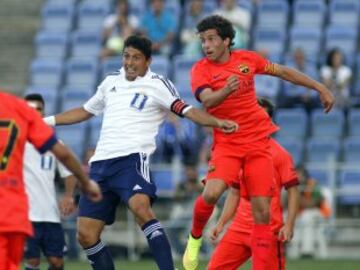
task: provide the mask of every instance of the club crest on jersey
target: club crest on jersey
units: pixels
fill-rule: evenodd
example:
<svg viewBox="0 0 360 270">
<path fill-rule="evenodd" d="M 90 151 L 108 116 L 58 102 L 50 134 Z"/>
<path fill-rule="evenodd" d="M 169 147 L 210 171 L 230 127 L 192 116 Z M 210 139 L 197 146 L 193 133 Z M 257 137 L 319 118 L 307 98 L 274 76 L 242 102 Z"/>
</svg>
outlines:
<svg viewBox="0 0 360 270">
<path fill-rule="evenodd" d="M 247 74 L 250 70 L 248 66 L 244 64 L 240 64 L 238 67 L 241 73 Z"/>
</svg>

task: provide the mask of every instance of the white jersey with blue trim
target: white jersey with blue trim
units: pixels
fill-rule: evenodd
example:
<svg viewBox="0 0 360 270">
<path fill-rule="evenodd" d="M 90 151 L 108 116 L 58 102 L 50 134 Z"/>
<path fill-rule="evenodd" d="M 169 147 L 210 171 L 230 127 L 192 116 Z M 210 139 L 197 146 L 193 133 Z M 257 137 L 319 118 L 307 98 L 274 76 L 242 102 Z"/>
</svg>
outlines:
<svg viewBox="0 0 360 270">
<path fill-rule="evenodd" d="M 171 111 L 181 116 L 188 111 L 191 107 L 183 102 L 180 97 L 172 82 L 158 74 L 154 73 L 149 69 L 143 77 L 138 77 L 133 81 L 128 81 L 125 77 L 125 70 L 122 68 L 119 72 L 108 75 L 98 87 L 97 91 L 94 96 L 84 104 L 84 109 L 94 115 L 104 114 L 99 140 L 96 147 L 95 153 L 90 162 L 124 156 L 134 153 L 144 153 L 149 154 L 153 153 L 156 147 L 155 138 L 158 132 L 159 127 L 165 119 L 168 112 Z"/>
<path fill-rule="evenodd" d="M 56 170 L 57 168 L 62 179 L 72 174 L 61 164 L 51 152 L 48 152 L 41 154 L 36 150 L 32 144 L 26 142 L 24 156 L 24 178 L 26 190 L 28 197 L 30 210 L 29 215 L 30 220 L 34 222 L 53 222 L 60 223 L 60 215 L 57 200 L 54 181 L 55 179 Z"/>
</svg>

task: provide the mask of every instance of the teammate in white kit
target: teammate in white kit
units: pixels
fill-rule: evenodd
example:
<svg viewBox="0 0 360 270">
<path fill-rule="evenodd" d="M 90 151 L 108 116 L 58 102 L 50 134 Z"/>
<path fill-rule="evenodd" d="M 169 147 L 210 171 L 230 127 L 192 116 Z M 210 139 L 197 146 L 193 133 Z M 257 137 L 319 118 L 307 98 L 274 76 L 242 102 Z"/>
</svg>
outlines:
<svg viewBox="0 0 360 270">
<path fill-rule="evenodd" d="M 48 261 L 50 270 L 62 270 L 64 263 L 63 259 L 65 248 L 65 244 L 64 233 L 61 224 L 59 206 L 62 214 L 66 215 L 70 214 L 75 207 L 73 195 L 77 180 L 56 158 L 54 154 L 49 151 L 43 154 L 39 153 L 32 144 L 26 142 L 24 157 L 24 179 L 30 207 L 29 217 L 34 229 L 34 236 L 27 239 L 25 254 L 26 261 L 25 270 L 35 269 L 39 269 L 41 252 L 46 256 Z M 42 115 L 44 115 L 44 101 L 41 95 L 37 94 L 28 94 L 25 98 L 30 107 L 34 108 Z M 58 207 L 55 185 L 56 170 L 58 170 L 61 177 L 65 179 L 65 193 Z"/>
<path fill-rule="evenodd" d="M 230 133 L 237 130 L 237 125 L 231 121 L 217 119 L 202 111 L 185 104 L 180 98 L 172 82 L 159 75 L 152 72 L 149 67 L 151 62 L 151 41 L 144 37 L 132 36 L 125 41 L 123 53 L 123 66 L 118 73 L 107 76 L 99 86 L 96 93 L 83 107 L 74 109 L 45 119 L 50 124 L 63 125 L 77 123 L 88 119 L 95 115 L 104 114 L 100 137 L 94 155 L 90 161 L 90 176 L 98 182 L 101 187 L 104 199 L 99 203 L 93 203 L 82 196 L 79 204 L 78 235 L 79 241 L 85 251 L 94 270 L 114 270 L 113 260 L 108 250 L 99 239 L 105 225 L 113 223 L 115 218 L 115 211 L 119 202 L 123 202 L 131 210 L 144 233 L 159 269 L 164 270 L 173 270 L 174 266 L 168 241 L 164 231 L 160 223 L 156 218 L 151 208 L 151 204 L 156 197 L 155 193 L 156 187 L 150 178 L 149 165 L 149 155 L 153 153 L 156 147 L 155 140 L 160 125 L 170 111 L 182 117 L 186 117 L 199 124 L 218 128 L 225 132 Z"/>
</svg>

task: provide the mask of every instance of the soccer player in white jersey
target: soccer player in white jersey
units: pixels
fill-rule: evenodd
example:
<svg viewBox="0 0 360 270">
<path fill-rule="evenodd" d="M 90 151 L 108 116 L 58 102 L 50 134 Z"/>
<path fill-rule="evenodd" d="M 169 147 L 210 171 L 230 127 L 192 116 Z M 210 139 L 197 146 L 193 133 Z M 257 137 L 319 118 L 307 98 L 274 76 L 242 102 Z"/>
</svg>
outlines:
<svg viewBox="0 0 360 270">
<path fill-rule="evenodd" d="M 149 67 L 151 62 L 151 41 L 145 37 L 131 36 L 125 42 L 123 52 L 123 66 L 118 73 L 107 76 L 99 86 L 94 96 L 81 107 L 44 119 L 49 125 L 64 125 L 77 123 L 88 119 L 95 115 L 104 114 L 101 132 L 94 155 L 90 161 L 90 176 L 98 182 L 103 192 L 103 200 L 98 203 L 93 203 L 82 196 L 79 203 L 78 238 L 94 270 L 113 270 L 114 266 L 112 258 L 107 248 L 101 241 L 100 237 L 105 225 L 113 223 L 115 218 L 115 210 L 120 201 L 131 210 L 144 233 L 159 269 L 164 270 L 173 270 L 174 266 L 168 241 L 162 226 L 153 213 L 151 205 L 155 198 L 156 187 L 150 177 L 149 168 L 149 155 L 153 153 L 156 147 L 155 140 L 159 127 L 169 111 L 203 125 L 217 128 L 227 133 L 231 133 L 237 130 L 236 122 L 218 119 L 202 111 L 185 104 L 180 98 L 173 84 L 167 79 L 152 72 Z"/>
<path fill-rule="evenodd" d="M 75 207 L 73 195 L 77 180 L 56 158 L 54 154 L 49 151 L 41 155 L 29 141 L 25 146 L 24 161 L 24 179 L 30 207 L 29 218 L 32 223 L 34 231 L 33 237 L 28 238 L 26 244 L 25 255 L 26 261 L 25 270 L 34 270 L 39 269 L 40 263 L 41 251 L 45 255 L 49 264 L 49 270 L 62 270 L 64 265 L 63 259 L 65 248 L 65 244 L 64 233 L 61 225 L 60 212 L 64 215 L 70 214 Z M 38 94 L 28 94 L 25 98 L 29 106 L 35 108 L 43 117 L 45 104 L 42 96 Z M 57 198 L 55 190 L 55 180 L 56 170 L 58 170 L 61 177 L 65 179 L 65 193 L 58 208 Z"/>
</svg>

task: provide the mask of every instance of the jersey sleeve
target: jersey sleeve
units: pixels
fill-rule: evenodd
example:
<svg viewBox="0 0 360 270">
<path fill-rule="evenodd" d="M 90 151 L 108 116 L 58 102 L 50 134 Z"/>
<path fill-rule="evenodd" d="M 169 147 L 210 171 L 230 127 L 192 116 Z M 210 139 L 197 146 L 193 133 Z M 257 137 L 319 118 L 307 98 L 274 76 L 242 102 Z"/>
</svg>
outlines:
<svg viewBox="0 0 360 270">
<path fill-rule="evenodd" d="M 27 137 L 28 141 L 34 145 L 40 153 L 44 153 L 52 148 L 55 143 L 57 143 L 57 139 L 55 135 L 53 130 L 44 122 L 42 118 L 38 112 L 31 108 L 24 102 L 24 110 L 25 110 L 29 120 L 29 124 Z"/>
<path fill-rule="evenodd" d="M 252 53 L 252 57 L 256 64 L 256 69 L 255 73 L 258 74 L 263 74 L 274 75 L 275 73 L 275 68 L 274 63 L 262 56 L 254 52 Z"/>
<path fill-rule="evenodd" d="M 283 152 L 281 159 L 281 163 L 279 167 L 279 173 L 281 180 L 282 185 L 287 189 L 293 186 L 295 186 L 299 184 L 298 177 L 295 168 L 293 160 L 290 154 L 286 152 Z"/>
<path fill-rule="evenodd" d="M 105 89 L 104 84 L 105 86 L 106 78 L 98 87 L 96 92 L 83 106 L 85 110 L 92 114 L 97 115 L 101 114 L 104 110 L 105 106 Z"/>
<path fill-rule="evenodd" d="M 156 91 L 155 98 L 161 106 L 168 110 L 169 110 L 181 117 L 183 117 L 186 112 L 190 109 L 191 109 L 191 106 L 185 103 L 180 97 L 178 93 L 178 92 L 173 84 L 170 80 L 163 78 L 159 76 L 158 79 L 159 80 L 158 85 L 159 91 Z"/>
<path fill-rule="evenodd" d="M 201 103 L 200 96 L 201 92 L 205 89 L 207 88 L 211 88 L 209 76 L 204 67 L 198 63 L 193 66 L 190 76 L 191 76 L 191 88 L 192 92 L 197 100 Z"/>
</svg>

